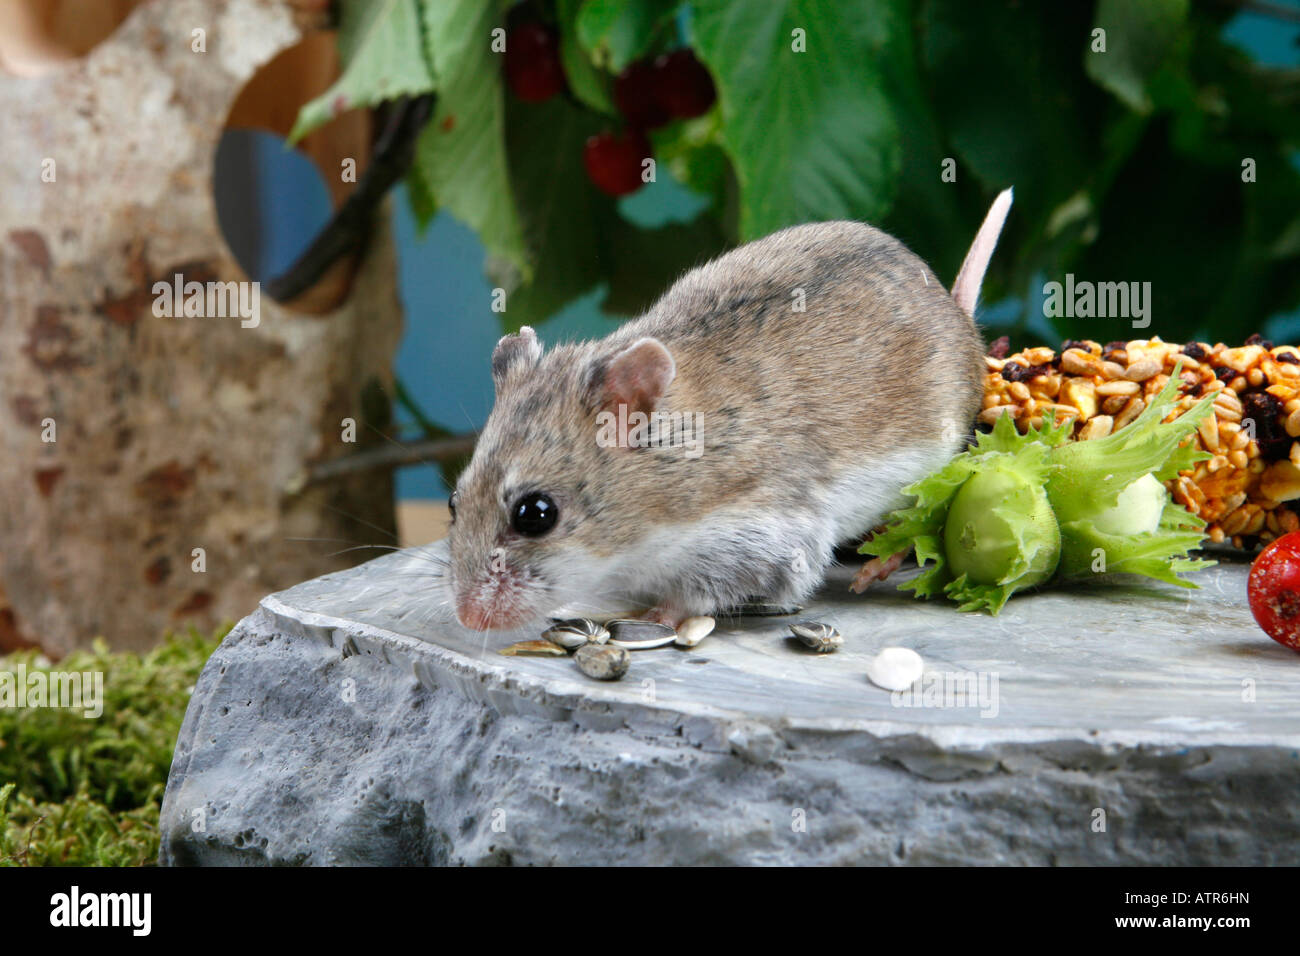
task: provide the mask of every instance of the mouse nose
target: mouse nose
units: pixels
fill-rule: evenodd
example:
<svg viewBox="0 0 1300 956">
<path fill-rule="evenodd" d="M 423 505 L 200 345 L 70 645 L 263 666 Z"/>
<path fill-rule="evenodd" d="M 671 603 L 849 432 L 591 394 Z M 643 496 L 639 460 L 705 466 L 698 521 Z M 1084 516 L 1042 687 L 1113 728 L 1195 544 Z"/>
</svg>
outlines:
<svg viewBox="0 0 1300 956">
<path fill-rule="evenodd" d="M 481 631 L 488 629 L 493 616 L 490 609 L 477 602 L 472 601 L 458 600 L 456 604 L 456 616 L 461 625 L 469 629 Z"/>
</svg>

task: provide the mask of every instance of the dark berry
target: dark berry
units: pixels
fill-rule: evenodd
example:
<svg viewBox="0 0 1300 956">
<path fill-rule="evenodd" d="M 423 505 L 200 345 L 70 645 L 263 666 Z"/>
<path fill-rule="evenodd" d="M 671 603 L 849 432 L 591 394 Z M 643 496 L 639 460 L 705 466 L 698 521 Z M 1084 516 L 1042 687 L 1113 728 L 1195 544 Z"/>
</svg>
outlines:
<svg viewBox="0 0 1300 956">
<path fill-rule="evenodd" d="M 616 78 L 614 86 L 614 100 L 619 111 L 631 126 L 641 129 L 651 129 L 664 125 L 672 118 L 659 97 L 659 79 L 653 65 L 643 59 L 631 64 Z"/>
<path fill-rule="evenodd" d="M 1257 332 L 1247 338 L 1245 345 L 1257 345 L 1270 350 L 1274 347 L 1274 343 L 1265 339 Z"/>
<path fill-rule="evenodd" d="M 652 156 L 651 144 L 640 132 L 630 129 L 619 135 L 607 131 L 589 138 L 585 144 L 583 159 L 588 176 L 601 191 L 612 196 L 621 196 L 634 192 L 642 186 L 642 161 Z"/>
<path fill-rule="evenodd" d="M 1300 364 L 1300 360 L 1293 351 L 1282 351 L 1274 358 L 1278 363 L 1287 364 Z"/>
<path fill-rule="evenodd" d="M 1242 421 L 1253 420 L 1255 427 L 1255 437 L 1259 447 L 1261 456 L 1267 460 L 1277 460 L 1288 455 L 1291 440 L 1278 420 L 1284 409 L 1282 400 L 1267 392 L 1260 391 L 1246 393 L 1241 396 L 1242 407 Z"/>
<path fill-rule="evenodd" d="M 1005 358 L 1009 351 L 1010 343 L 1009 336 L 1004 335 L 993 341 L 989 346 L 987 354 L 991 357 L 1001 359 Z"/>
<path fill-rule="evenodd" d="M 1052 369 L 1049 363 L 1027 366 L 1023 366 L 1016 363 L 1009 363 L 1002 368 L 1001 375 L 1007 382 L 1021 382 L 1028 381 L 1040 375 L 1048 374 Z"/>
<path fill-rule="evenodd" d="M 553 30 L 538 22 L 521 23 L 507 34 L 504 66 L 507 83 L 512 91 L 519 99 L 529 102 L 542 102 L 563 91 L 566 83 L 559 53 L 557 36 Z"/>
<path fill-rule="evenodd" d="M 1064 341 L 1059 351 L 1063 352 L 1072 348 L 1077 349 L 1092 355 L 1092 347 L 1089 342 L 1081 340 L 1071 340 Z"/>
<path fill-rule="evenodd" d="M 1208 357 L 1208 353 L 1203 346 L 1196 342 L 1190 342 L 1182 347 L 1183 353 L 1194 360 L 1198 361 L 1202 361 Z"/>
<path fill-rule="evenodd" d="M 675 118 L 691 118 L 706 113 L 716 100 L 716 89 L 709 72 L 690 49 L 682 49 L 660 56 L 655 63 L 659 100 L 670 115 Z"/>
</svg>

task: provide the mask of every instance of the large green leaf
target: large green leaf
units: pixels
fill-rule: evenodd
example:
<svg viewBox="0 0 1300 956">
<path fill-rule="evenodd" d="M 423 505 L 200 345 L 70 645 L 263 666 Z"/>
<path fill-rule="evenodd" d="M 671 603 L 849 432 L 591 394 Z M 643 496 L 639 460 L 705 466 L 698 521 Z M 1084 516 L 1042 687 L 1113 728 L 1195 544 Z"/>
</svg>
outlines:
<svg viewBox="0 0 1300 956">
<path fill-rule="evenodd" d="M 1181 49 L 1186 50 L 1188 38 L 1185 28 L 1188 12 L 1188 0 L 1099 0 L 1094 27 L 1105 30 L 1105 51 L 1093 51 L 1091 37 L 1083 59 L 1088 76 L 1113 93 L 1130 108 L 1141 113 L 1148 113 L 1154 108 L 1150 87 L 1153 77 Z"/>
<path fill-rule="evenodd" d="M 438 89 L 437 112 L 418 140 L 416 160 L 420 185 L 446 209 L 477 232 L 489 256 L 526 277 L 532 272 L 510 184 L 506 154 L 504 94 L 500 56 L 490 50 L 490 31 L 499 24 L 495 0 L 421 0 L 427 55 L 434 68 Z M 416 201 L 425 198 L 413 191 Z"/>
<path fill-rule="evenodd" d="M 875 220 L 889 209 L 902 163 L 898 128 L 884 89 L 881 59 L 896 31 L 906 29 L 906 0 L 702 0 L 693 6 L 696 50 L 716 80 L 723 119 L 722 140 L 734 164 L 741 190 L 740 232 L 748 240 L 794 223 L 845 218 Z M 796 29 L 803 31 L 806 52 L 793 50 Z"/>
<path fill-rule="evenodd" d="M 434 86 L 433 76 L 421 45 L 420 11 L 417 0 L 346 0 L 341 9 L 339 46 L 344 68 L 341 76 L 325 93 L 306 104 L 301 110 L 289 137 L 290 144 L 347 110 L 372 106 L 405 95 L 417 95 L 429 92 Z"/>
</svg>

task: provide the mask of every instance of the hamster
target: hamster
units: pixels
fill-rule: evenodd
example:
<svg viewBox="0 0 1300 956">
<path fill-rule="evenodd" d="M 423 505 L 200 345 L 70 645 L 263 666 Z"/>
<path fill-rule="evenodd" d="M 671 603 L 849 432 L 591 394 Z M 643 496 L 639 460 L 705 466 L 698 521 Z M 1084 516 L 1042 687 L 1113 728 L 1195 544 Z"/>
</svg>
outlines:
<svg viewBox="0 0 1300 956">
<path fill-rule="evenodd" d="M 893 237 L 866 224 L 840 221 L 791 227 L 733 250 L 681 277 L 646 313 L 601 340 L 544 348 L 528 326 L 500 340 L 492 357 L 495 405 L 450 501 L 449 578 L 457 619 L 475 630 L 519 628 L 562 608 L 582 607 L 593 617 L 635 604 L 649 608 L 645 617 L 671 625 L 755 599 L 781 604 L 801 603 L 820 583 L 836 544 L 861 537 L 906 500 L 900 490 L 958 453 L 981 405 L 985 348 L 972 316 L 980 284 L 1012 200 L 1009 189 L 997 198 L 962 265 L 950 296 L 923 261 Z"/>
</svg>

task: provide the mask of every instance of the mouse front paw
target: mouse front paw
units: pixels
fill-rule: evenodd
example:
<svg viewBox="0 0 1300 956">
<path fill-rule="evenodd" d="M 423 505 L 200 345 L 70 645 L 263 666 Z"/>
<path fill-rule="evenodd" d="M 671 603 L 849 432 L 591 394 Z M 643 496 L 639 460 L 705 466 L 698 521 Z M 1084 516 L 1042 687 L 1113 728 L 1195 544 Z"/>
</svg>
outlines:
<svg viewBox="0 0 1300 956">
<path fill-rule="evenodd" d="M 663 624 L 676 630 L 684 620 L 692 615 L 680 608 L 668 605 L 661 605 L 650 609 L 640 616 L 642 620 Z"/>
</svg>

